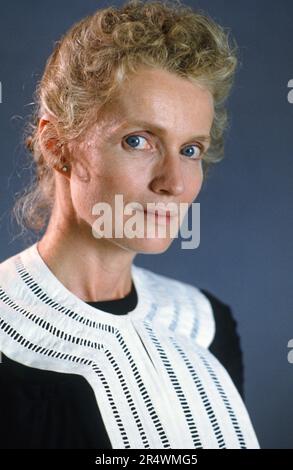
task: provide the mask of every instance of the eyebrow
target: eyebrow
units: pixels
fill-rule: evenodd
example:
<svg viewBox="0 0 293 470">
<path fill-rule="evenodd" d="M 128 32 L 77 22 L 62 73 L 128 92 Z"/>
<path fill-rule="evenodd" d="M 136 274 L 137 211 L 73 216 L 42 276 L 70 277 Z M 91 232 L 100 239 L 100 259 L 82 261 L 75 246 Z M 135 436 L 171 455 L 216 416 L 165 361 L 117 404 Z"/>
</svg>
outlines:
<svg viewBox="0 0 293 470">
<path fill-rule="evenodd" d="M 162 134 L 167 134 L 167 130 L 164 128 L 158 125 L 142 120 L 135 120 L 131 121 L 128 121 L 123 123 L 117 130 L 122 130 L 122 128 L 133 126 L 138 126 L 147 128 L 152 129 Z M 198 140 L 208 142 L 212 141 L 211 140 L 211 136 L 209 135 L 194 135 L 196 136 L 192 136 L 189 140 Z"/>
</svg>

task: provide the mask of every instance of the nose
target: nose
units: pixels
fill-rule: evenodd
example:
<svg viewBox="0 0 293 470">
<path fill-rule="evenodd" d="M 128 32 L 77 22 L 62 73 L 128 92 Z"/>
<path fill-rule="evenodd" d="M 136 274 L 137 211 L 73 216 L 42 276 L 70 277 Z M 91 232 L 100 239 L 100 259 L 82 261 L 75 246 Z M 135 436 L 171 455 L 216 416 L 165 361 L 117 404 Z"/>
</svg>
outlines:
<svg viewBox="0 0 293 470">
<path fill-rule="evenodd" d="M 165 193 L 177 196 L 184 192 L 184 179 L 182 173 L 182 163 L 178 155 L 165 155 L 162 159 L 156 166 L 154 170 L 154 176 L 150 184 L 151 189 L 155 192 L 161 194 Z"/>
</svg>

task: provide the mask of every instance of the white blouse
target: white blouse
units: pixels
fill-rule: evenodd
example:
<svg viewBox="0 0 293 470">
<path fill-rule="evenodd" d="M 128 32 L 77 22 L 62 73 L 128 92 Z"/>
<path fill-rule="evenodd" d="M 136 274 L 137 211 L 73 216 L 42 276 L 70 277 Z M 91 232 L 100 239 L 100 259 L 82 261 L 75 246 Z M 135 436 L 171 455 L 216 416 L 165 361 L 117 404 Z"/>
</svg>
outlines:
<svg viewBox="0 0 293 470">
<path fill-rule="evenodd" d="M 215 324 L 211 304 L 205 295 L 196 287 L 153 272 L 132 264 L 132 277 L 138 296 L 138 305 L 125 315 L 115 315 L 96 308 L 83 301 L 67 289 L 56 277 L 45 263 L 35 244 L 0 263 L 0 350 L 9 358 L 27 366 L 42 369 L 82 375 L 93 389 L 98 406 L 113 448 L 157 449 L 170 448 L 190 449 L 195 448 L 259 448 L 259 444 L 246 408 L 238 391 L 224 367 L 208 349 L 215 335 Z"/>
</svg>

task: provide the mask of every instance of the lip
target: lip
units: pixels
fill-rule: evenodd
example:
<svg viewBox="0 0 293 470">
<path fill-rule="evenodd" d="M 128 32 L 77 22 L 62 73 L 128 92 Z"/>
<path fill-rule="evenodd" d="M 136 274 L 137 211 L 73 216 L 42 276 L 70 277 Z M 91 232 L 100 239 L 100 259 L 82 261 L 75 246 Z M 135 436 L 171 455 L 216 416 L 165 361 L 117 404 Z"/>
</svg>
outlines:
<svg viewBox="0 0 293 470">
<path fill-rule="evenodd" d="M 149 210 L 145 209 L 144 212 L 146 214 L 150 214 L 154 215 L 158 217 L 165 217 L 167 218 L 174 217 L 174 215 L 170 215 L 170 211 L 164 211 L 156 210 L 158 211 L 153 210 Z"/>
<path fill-rule="evenodd" d="M 145 209 L 143 212 L 147 218 L 148 217 L 154 218 L 157 223 L 170 224 L 172 219 L 173 220 L 175 219 L 175 215 L 171 214 L 170 216 L 170 211 L 168 212 L 167 210 L 166 212 L 150 210 Z"/>
<path fill-rule="evenodd" d="M 167 208 L 165 209 L 162 207 L 149 207 L 149 208 L 144 206 L 143 208 L 145 213 L 157 214 L 160 216 L 166 217 L 166 216 L 170 217 L 174 217 L 177 216 L 177 211 L 174 211 L 174 209 Z"/>
</svg>

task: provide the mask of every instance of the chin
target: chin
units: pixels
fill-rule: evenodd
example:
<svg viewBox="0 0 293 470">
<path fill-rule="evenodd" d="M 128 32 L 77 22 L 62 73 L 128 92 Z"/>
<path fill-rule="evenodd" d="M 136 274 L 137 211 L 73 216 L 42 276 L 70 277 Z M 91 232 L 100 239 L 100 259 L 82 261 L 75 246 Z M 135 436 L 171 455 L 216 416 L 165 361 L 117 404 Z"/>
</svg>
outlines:
<svg viewBox="0 0 293 470">
<path fill-rule="evenodd" d="M 173 239 L 169 238 L 153 238 L 149 239 L 145 238 L 135 238 L 131 239 L 126 239 L 120 240 L 116 239 L 116 243 L 120 246 L 127 250 L 137 253 L 148 254 L 157 254 L 164 253 L 169 248 L 173 241 Z"/>
</svg>

